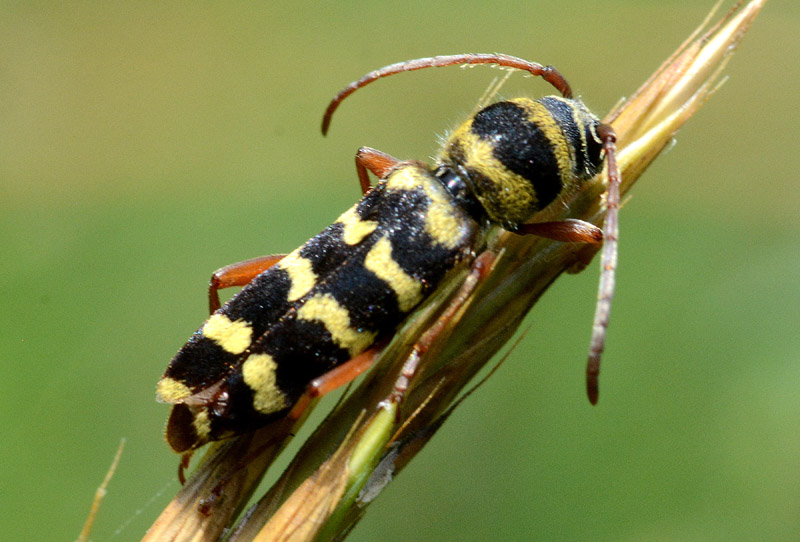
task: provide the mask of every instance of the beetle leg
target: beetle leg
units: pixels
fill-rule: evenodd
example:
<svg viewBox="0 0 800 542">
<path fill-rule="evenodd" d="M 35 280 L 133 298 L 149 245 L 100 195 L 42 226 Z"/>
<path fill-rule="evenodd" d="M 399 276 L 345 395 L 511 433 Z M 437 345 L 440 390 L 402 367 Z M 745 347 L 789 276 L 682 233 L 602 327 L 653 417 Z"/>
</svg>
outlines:
<svg viewBox="0 0 800 542">
<path fill-rule="evenodd" d="M 533 223 L 520 225 L 513 233 L 529 235 L 528 234 L 563 242 L 575 242 L 596 244 L 603 241 L 603 230 L 586 221 L 575 219 L 566 219 L 561 221 Z"/>
<path fill-rule="evenodd" d="M 360 147 L 355 156 L 355 162 L 363 195 L 369 190 L 371 186 L 368 175 L 368 170 L 370 171 L 380 179 L 384 178 L 400 161 L 392 156 L 371 147 Z"/>
<path fill-rule="evenodd" d="M 221 306 L 218 293 L 220 289 L 236 286 L 243 286 L 247 284 L 254 278 L 277 263 L 287 255 L 284 254 L 278 254 L 259 257 L 228 265 L 219 269 L 212 274 L 209 285 L 209 305 L 210 313 L 214 313 Z"/>
<path fill-rule="evenodd" d="M 294 420 L 299 419 L 312 400 L 350 383 L 363 373 L 372 367 L 376 359 L 388 342 L 384 340 L 380 342 L 344 363 L 315 379 L 309 384 L 306 390 L 286 417 Z"/>
<path fill-rule="evenodd" d="M 411 353 L 405 362 L 391 394 L 389 400 L 396 403 L 401 403 L 416 372 L 421 358 L 436 340 L 440 338 L 447 325 L 464 306 L 481 281 L 489 274 L 497 257 L 493 252 L 487 250 L 478 256 L 473 263 L 470 271 L 456 294 L 448 306 L 435 322 L 425 331 L 413 348 Z"/>
</svg>

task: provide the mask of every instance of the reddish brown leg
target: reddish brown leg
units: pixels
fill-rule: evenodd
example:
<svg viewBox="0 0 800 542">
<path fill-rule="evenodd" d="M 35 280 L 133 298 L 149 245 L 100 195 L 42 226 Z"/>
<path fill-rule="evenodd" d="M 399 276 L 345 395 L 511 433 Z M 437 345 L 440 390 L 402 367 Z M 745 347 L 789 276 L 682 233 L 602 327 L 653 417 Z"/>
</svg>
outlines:
<svg viewBox="0 0 800 542">
<path fill-rule="evenodd" d="M 381 180 L 385 175 L 401 161 L 381 151 L 368 147 L 362 147 L 356 152 L 355 161 L 358 175 L 363 195 L 369 191 L 371 185 L 367 170 L 371 171 L 375 175 Z"/>
<path fill-rule="evenodd" d="M 190 464 L 191 459 L 194 453 L 194 450 L 182 453 L 178 469 L 178 478 L 181 485 L 182 486 L 186 484 L 186 471 Z"/>
<path fill-rule="evenodd" d="M 209 286 L 209 303 L 210 313 L 213 313 L 220 308 L 220 303 L 218 290 L 235 286 L 243 286 L 247 284 L 254 278 L 261 273 L 274 265 L 284 258 L 286 254 L 276 254 L 251 259 L 229 265 L 219 269 L 212 274 Z"/>
<path fill-rule="evenodd" d="M 414 345 L 413 350 L 404 364 L 401 372 L 395 384 L 394 390 L 390 396 L 391 402 L 400 403 L 403 399 L 412 379 L 415 375 L 421 358 L 441 335 L 447 325 L 452 319 L 463 307 L 481 281 L 490 271 L 496 259 L 496 255 L 489 251 L 480 254 L 473 264 L 469 274 L 464 281 L 452 301 L 436 321 L 423 334 L 418 342 Z"/>
<path fill-rule="evenodd" d="M 293 420 L 299 419 L 312 400 L 322 396 L 351 382 L 371 367 L 380 353 L 386 345 L 388 341 L 381 341 L 372 347 L 312 381 L 308 386 L 305 392 L 295 404 L 287 416 Z"/>
<path fill-rule="evenodd" d="M 562 221 L 546 222 L 526 224 L 520 225 L 515 232 L 518 234 L 530 234 L 558 241 L 565 242 L 587 243 L 596 244 L 603 241 L 603 231 L 599 228 L 591 223 L 576 219 L 567 219 Z"/>
</svg>

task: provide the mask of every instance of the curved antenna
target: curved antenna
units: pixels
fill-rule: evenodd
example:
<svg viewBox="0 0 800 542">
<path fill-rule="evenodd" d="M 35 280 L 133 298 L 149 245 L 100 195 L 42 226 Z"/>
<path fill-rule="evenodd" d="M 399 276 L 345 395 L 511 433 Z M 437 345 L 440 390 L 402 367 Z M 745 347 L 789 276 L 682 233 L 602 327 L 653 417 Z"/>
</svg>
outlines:
<svg viewBox="0 0 800 542">
<path fill-rule="evenodd" d="M 381 78 L 403 72 L 412 71 L 433 67 L 442 67 L 459 65 L 493 64 L 529 72 L 533 75 L 541 77 L 559 91 L 566 98 L 572 98 L 572 91 L 566 79 L 552 66 L 545 66 L 516 57 L 503 54 L 488 54 L 468 53 L 456 55 L 436 56 L 411 60 L 389 65 L 369 73 L 346 87 L 335 96 L 326 109 L 322 122 L 322 131 L 323 135 L 327 134 L 333 114 L 343 100 L 357 90 Z"/>
</svg>

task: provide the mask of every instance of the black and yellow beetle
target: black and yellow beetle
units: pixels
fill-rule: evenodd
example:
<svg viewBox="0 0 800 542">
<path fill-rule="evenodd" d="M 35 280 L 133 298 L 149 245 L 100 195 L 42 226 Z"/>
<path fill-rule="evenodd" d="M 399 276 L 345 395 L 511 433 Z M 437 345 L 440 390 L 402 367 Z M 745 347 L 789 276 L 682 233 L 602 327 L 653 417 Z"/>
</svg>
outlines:
<svg viewBox="0 0 800 542">
<path fill-rule="evenodd" d="M 167 428 L 167 441 L 176 452 L 188 452 L 208 442 L 251 431 L 288 414 L 312 386 L 319 394 L 357 376 L 364 368 L 363 353 L 394 333 L 399 324 L 433 291 L 456 264 L 473 261 L 485 246 L 485 234 L 493 224 L 516 233 L 537 235 L 562 241 L 604 244 L 603 269 L 587 370 L 587 383 L 591 402 L 597 401 L 597 377 L 613 289 L 616 252 L 619 175 L 616 166 L 614 132 L 574 97 L 566 81 L 555 68 L 500 54 L 463 54 L 419 59 L 386 66 L 349 85 L 330 103 L 323 120 L 323 133 L 327 132 L 333 112 L 347 95 L 377 79 L 405 71 L 462 64 L 496 64 L 542 77 L 562 94 L 533 100 L 524 98 L 498 102 L 481 109 L 449 136 L 434 166 L 414 161 L 402 161 L 370 148 L 361 148 L 355 158 L 364 197 L 323 231 L 290 254 L 258 258 L 223 268 L 213 275 L 209 291 L 211 316 L 172 360 L 158 386 L 158 399 L 174 405 Z M 579 220 L 527 223 L 532 216 L 598 173 L 606 156 L 609 182 L 605 231 Z M 221 308 L 217 290 L 236 285 L 245 287 Z M 370 189 L 368 170 L 381 179 Z"/>
</svg>

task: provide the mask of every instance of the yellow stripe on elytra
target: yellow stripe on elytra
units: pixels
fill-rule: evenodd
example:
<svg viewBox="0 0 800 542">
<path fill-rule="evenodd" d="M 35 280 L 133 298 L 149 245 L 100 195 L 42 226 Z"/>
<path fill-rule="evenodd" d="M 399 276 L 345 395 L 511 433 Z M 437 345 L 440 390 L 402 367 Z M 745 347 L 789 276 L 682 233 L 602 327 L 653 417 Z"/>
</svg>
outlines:
<svg viewBox="0 0 800 542">
<path fill-rule="evenodd" d="M 233 321 L 223 314 L 215 313 L 210 317 L 202 328 L 202 332 L 205 337 L 213 341 L 228 353 L 235 354 L 241 354 L 249 347 L 252 341 L 252 327 L 247 321 L 240 319 Z"/>
<path fill-rule="evenodd" d="M 392 256 L 392 246 L 390 240 L 385 236 L 379 239 L 366 255 L 364 264 L 365 268 L 372 272 L 379 278 L 388 284 L 397 296 L 399 309 L 403 312 L 409 312 L 422 298 L 421 283 L 416 279 L 405 272 Z"/>
<path fill-rule="evenodd" d="M 377 221 L 364 220 L 357 214 L 355 206 L 353 206 L 340 216 L 335 222 L 343 224 L 344 228 L 343 235 L 343 239 L 346 244 L 351 246 L 359 243 L 376 229 L 378 225 Z"/>
<path fill-rule="evenodd" d="M 269 414 L 283 410 L 287 406 L 285 396 L 277 385 L 276 372 L 277 364 L 269 354 L 251 354 L 242 365 L 242 373 L 244 381 L 253 391 L 254 396 L 253 403 L 254 409 L 263 414 Z"/>
<path fill-rule="evenodd" d="M 288 302 L 293 302 L 307 294 L 313 288 L 317 281 L 317 277 L 312 268 L 312 262 L 306 258 L 302 257 L 297 250 L 284 257 L 278 264 L 280 268 L 286 271 L 291 282 L 291 286 L 287 296 Z"/>
<path fill-rule="evenodd" d="M 444 189 L 437 186 L 428 177 L 428 173 L 421 174 L 418 168 L 406 167 L 395 170 L 388 178 L 386 186 L 387 190 L 408 191 L 421 188 L 430 201 L 425 213 L 425 230 L 435 242 L 451 249 L 455 248 L 459 245 L 461 234 L 460 223 L 453 213 L 453 204 L 444 191 Z"/>
<path fill-rule="evenodd" d="M 331 335 L 334 342 L 340 347 L 347 350 L 352 357 L 360 353 L 373 343 L 377 333 L 356 330 L 350 326 L 350 319 L 348 310 L 344 307 L 330 294 L 317 294 L 308 299 L 297 311 L 298 318 L 311 321 L 317 321 L 323 324 L 326 329 Z"/>
<path fill-rule="evenodd" d="M 162 402 L 171 403 L 179 403 L 193 394 L 190 388 L 181 382 L 169 377 L 164 377 L 157 383 L 157 399 Z"/>
</svg>

